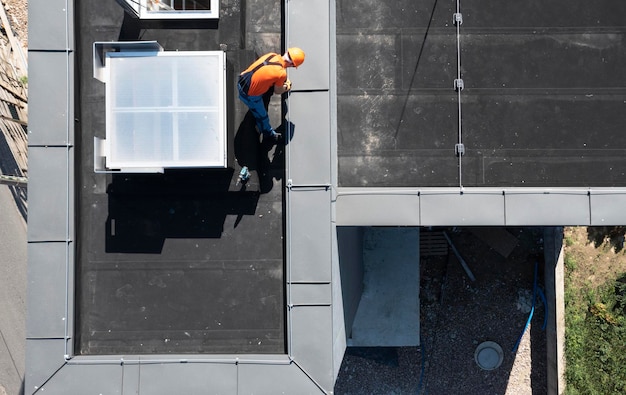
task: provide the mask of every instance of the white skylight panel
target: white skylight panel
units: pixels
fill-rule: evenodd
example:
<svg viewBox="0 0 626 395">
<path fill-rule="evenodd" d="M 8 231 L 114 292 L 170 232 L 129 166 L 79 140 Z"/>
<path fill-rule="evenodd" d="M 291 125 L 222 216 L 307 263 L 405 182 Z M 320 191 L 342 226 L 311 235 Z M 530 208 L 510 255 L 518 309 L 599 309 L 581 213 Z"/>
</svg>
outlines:
<svg viewBox="0 0 626 395">
<path fill-rule="evenodd" d="M 121 51 L 106 53 L 106 136 L 104 148 L 104 155 L 107 169 L 119 169 L 126 172 L 136 169 L 154 169 L 159 172 L 166 168 L 203 167 L 226 167 L 225 80 L 225 57 L 223 51 L 192 52 L 176 51 L 144 52 Z"/>
</svg>

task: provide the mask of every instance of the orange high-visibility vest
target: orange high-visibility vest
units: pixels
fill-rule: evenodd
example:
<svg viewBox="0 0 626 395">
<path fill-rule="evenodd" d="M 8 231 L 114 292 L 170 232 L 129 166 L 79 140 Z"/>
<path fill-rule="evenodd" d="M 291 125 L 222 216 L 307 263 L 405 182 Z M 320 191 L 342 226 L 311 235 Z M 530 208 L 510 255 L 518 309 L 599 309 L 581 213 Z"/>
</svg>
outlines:
<svg viewBox="0 0 626 395">
<path fill-rule="evenodd" d="M 257 96 L 262 95 L 268 91 L 273 86 L 280 87 L 285 83 L 287 76 L 286 69 L 286 63 L 282 57 L 275 53 L 268 53 L 258 59 L 248 67 L 245 71 L 240 74 L 240 77 L 248 77 L 250 80 L 249 85 L 246 93 L 251 96 Z"/>
</svg>

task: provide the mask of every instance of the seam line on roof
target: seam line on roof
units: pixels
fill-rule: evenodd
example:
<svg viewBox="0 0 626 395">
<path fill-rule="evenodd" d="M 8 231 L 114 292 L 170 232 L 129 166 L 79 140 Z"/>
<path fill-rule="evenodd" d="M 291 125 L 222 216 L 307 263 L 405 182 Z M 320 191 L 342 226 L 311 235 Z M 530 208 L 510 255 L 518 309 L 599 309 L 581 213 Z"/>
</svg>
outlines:
<svg viewBox="0 0 626 395">
<path fill-rule="evenodd" d="M 403 122 L 404 114 L 405 114 L 409 98 L 417 73 L 418 67 L 424 51 L 426 40 L 430 31 L 436 8 L 438 0 L 434 0 L 433 5 L 430 12 L 430 17 L 427 25 L 425 29 L 424 34 L 420 48 L 417 57 L 414 69 L 404 98 L 404 102 L 402 108 L 393 138 L 396 145 L 399 132 Z"/>
<path fill-rule="evenodd" d="M 458 142 L 455 147 L 455 153 L 458 158 L 458 170 L 459 188 L 463 189 L 462 168 L 462 158 L 464 154 L 464 147 L 462 141 L 462 111 L 461 92 L 464 87 L 464 85 L 461 74 L 461 54 L 460 31 L 460 27 L 462 23 L 462 15 L 460 11 L 460 0 L 456 0 L 456 12 L 453 16 L 453 22 L 456 27 L 457 66 L 457 77 L 454 83 L 454 87 L 457 92 L 458 114 Z"/>
<path fill-rule="evenodd" d="M 30 49 L 29 47 L 28 52 L 31 53 L 64 53 L 72 53 L 75 51 L 74 50 L 69 48 L 61 49 Z"/>
</svg>

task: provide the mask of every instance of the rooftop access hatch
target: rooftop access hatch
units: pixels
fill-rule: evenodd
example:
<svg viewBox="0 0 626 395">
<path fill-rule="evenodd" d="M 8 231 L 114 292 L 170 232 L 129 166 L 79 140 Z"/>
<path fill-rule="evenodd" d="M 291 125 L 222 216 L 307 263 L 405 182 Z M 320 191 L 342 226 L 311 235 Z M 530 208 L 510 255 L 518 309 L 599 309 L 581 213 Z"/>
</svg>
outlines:
<svg viewBox="0 0 626 395">
<path fill-rule="evenodd" d="M 130 14 L 141 19 L 219 19 L 219 0 L 117 0 L 120 5 L 130 12 Z"/>
<path fill-rule="evenodd" d="M 99 172 L 163 172 L 165 168 L 226 168 L 225 81 L 225 55 L 223 51 L 164 51 L 157 42 L 140 42 L 94 43 L 94 77 L 106 84 L 106 135 L 104 139 L 95 136 L 94 157 L 94 171 Z"/>
</svg>

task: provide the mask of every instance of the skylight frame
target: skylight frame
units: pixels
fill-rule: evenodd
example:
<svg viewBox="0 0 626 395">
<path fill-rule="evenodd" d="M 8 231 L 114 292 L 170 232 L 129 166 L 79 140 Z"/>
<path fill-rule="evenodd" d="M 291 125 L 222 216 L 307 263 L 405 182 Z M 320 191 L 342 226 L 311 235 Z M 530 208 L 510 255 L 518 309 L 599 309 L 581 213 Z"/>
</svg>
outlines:
<svg viewBox="0 0 626 395">
<path fill-rule="evenodd" d="M 221 51 L 112 51 L 106 53 L 104 67 L 106 139 L 96 139 L 95 171 L 148 172 L 162 172 L 168 168 L 227 168 L 227 141 L 225 76 L 225 53 Z M 100 156 L 104 159 L 104 168 L 98 164 Z"/>
</svg>

